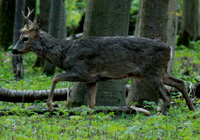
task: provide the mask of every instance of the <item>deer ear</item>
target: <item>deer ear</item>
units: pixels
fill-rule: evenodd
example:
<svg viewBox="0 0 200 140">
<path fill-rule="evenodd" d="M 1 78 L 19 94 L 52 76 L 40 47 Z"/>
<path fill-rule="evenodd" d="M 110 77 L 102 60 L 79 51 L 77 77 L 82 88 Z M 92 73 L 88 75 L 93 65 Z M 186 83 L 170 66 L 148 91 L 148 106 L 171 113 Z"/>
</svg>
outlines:
<svg viewBox="0 0 200 140">
<path fill-rule="evenodd" d="M 34 25 L 35 29 L 39 29 L 38 30 L 41 28 L 42 24 L 42 20 L 40 18 L 39 14 L 35 17 L 34 21 Z"/>
</svg>

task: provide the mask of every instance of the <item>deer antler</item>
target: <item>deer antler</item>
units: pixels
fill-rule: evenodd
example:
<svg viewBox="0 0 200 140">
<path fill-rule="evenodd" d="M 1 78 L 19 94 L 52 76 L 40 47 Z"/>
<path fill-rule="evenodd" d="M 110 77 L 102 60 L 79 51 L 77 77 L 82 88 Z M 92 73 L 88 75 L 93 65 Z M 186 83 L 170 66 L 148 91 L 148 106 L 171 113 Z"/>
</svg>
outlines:
<svg viewBox="0 0 200 140">
<path fill-rule="evenodd" d="M 27 10 L 28 8 L 28 13 L 26 17 L 24 13 L 22 10 L 22 14 L 24 18 L 24 22 L 26 23 L 28 29 L 29 29 L 29 25 L 28 21 L 30 16 L 34 10 L 34 8 L 31 12 L 29 7 L 28 6 Z"/>
</svg>

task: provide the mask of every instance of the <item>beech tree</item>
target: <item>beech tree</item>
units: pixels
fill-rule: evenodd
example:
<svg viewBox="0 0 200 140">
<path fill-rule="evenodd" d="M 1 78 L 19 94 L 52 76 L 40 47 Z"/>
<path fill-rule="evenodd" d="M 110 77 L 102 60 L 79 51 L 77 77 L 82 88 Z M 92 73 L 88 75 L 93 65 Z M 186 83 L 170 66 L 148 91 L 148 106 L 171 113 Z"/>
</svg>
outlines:
<svg viewBox="0 0 200 140">
<path fill-rule="evenodd" d="M 130 11 L 131 0 L 105 0 L 101 1 L 97 0 L 88 0 L 87 2 L 87 6 L 86 10 L 84 28 L 84 36 L 127 36 L 128 34 L 128 30 Z M 126 81 L 124 80 L 111 80 L 113 81 L 99 82 L 98 85 L 96 101 L 96 105 L 117 106 L 124 106 L 125 104 L 125 91 L 126 91 L 125 87 Z M 78 106 L 83 104 L 87 104 L 87 100 L 85 95 L 87 95 L 86 85 L 83 83 L 75 83 L 71 94 L 70 99 L 67 103 L 67 106 Z"/>
<path fill-rule="evenodd" d="M 24 19 L 22 14 L 22 10 L 23 12 L 25 8 L 25 0 L 16 0 L 15 15 L 14 28 L 13 43 L 13 47 L 16 44 L 19 39 L 20 35 L 20 30 L 24 25 Z M 13 68 L 13 72 L 15 75 L 16 80 L 23 79 L 23 59 L 22 55 L 18 55 L 20 56 L 13 56 L 13 60 L 12 62 Z"/>
<path fill-rule="evenodd" d="M 42 20 L 42 25 L 41 29 L 46 32 L 48 32 L 49 22 L 50 15 L 51 3 L 52 0 L 40 0 L 40 8 L 39 6 L 40 10 L 40 16 Z M 42 67 L 44 64 L 44 59 L 40 57 L 37 56 L 36 60 L 33 66 L 33 68 L 36 67 Z"/>
<path fill-rule="evenodd" d="M 171 60 L 169 64 L 168 71 L 169 73 L 173 73 L 174 71 L 174 64 L 175 52 L 176 42 L 176 38 L 178 26 L 178 18 L 177 14 L 178 6 L 178 0 L 169 0 L 168 14 L 167 29 L 167 42 L 172 48 L 172 53 Z"/>
<path fill-rule="evenodd" d="M 189 41 L 193 41 L 198 39 L 199 33 L 199 0 L 183 0 L 182 11 L 181 28 L 181 30 L 177 44 L 179 45 L 183 44 L 183 45 L 187 46 L 189 45 Z"/>
<path fill-rule="evenodd" d="M 64 12 L 61 12 L 65 10 L 65 7 L 63 7 L 65 4 L 65 0 L 52 0 L 51 5 L 50 17 L 49 24 L 49 29 L 48 27 L 49 34 L 56 38 L 61 38 L 59 39 L 63 38 L 62 39 L 66 37 L 66 28 L 63 32 L 63 28 L 67 25 L 63 25 L 64 22 L 64 24 L 66 23 L 64 18 L 60 18 L 62 17 L 61 15 L 62 13 L 65 14 Z M 45 60 L 44 68 L 43 72 L 48 75 L 50 75 L 54 74 L 55 70 L 55 66 L 50 63 L 46 61 Z M 62 31 L 61 30 L 61 26 L 62 28 L 63 26 Z M 64 16 L 63 16 L 63 17 L 67 18 Z M 60 33 L 61 31 L 63 33 Z M 65 21 L 60 21 L 63 20 Z"/>
<path fill-rule="evenodd" d="M 138 25 L 135 27 L 138 27 L 135 32 L 135 36 L 143 37 L 152 38 L 158 39 L 169 44 L 175 48 L 175 42 L 177 27 L 177 18 L 175 14 L 177 9 L 178 1 L 176 0 L 141 0 L 140 3 L 140 8 Z M 132 79 L 131 87 L 130 88 L 127 99 L 127 103 L 132 103 L 137 101 L 138 105 L 142 105 L 144 100 L 150 101 L 154 101 L 157 105 L 158 101 L 158 95 L 152 87 L 149 81 L 145 80 L 141 79 Z M 170 72 L 173 68 L 173 62 L 171 68 Z"/>
<path fill-rule="evenodd" d="M 49 34 L 56 38 L 60 37 L 59 36 L 60 20 L 60 16 L 61 10 L 62 0 L 52 0 L 51 5 L 50 17 L 49 24 L 49 29 L 48 27 Z M 44 70 L 43 72 L 48 75 L 50 75 L 54 74 L 55 70 L 55 66 L 50 63 L 46 61 L 45 60 Z"/>
<path fill-rule="evenodd" d="M 60 18 L 60 26 L 59 31 L 60 29 L 59 33 L 58 37 L 59 36 L 58 38 L 64 40 L 65 40 L 67 35 L 66 22 L 66 13 L 65 0 L 62 0 L 61 11 L 60 15 L 61 13 Z"/>
</svg>

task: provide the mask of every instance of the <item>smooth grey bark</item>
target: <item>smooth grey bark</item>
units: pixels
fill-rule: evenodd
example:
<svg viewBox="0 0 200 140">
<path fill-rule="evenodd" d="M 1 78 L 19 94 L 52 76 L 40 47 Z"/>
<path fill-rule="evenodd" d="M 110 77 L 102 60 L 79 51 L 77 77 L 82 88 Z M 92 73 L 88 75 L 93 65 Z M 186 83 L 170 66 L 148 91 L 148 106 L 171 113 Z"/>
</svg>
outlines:
<svg viewBox="0 0 200 140">
<path fill-rule="evenodd" d="M 63 0 L 63 2 L 61 8 L 60 24 L 59 39 L 65 40 L 67 35 L 66 32 L 67 34 L 66 27 L 66 13 L 65 0 Z"/>
<path fill-rule="evenodd" d="M 174 60 L 175 54 L 176 40 L 177 30 L 178 22 L 178 18 L 176 14 L 178 9 L 178 0 L 169 0 L 168 14 L 168 18 L 167 27 L 168 27 L 167 32 L 167 43 L 172 47 L 172 51 L 171 55 L 172 54 L 168 69 L 169 74 L 174 72 Z"/>
<path fill-rule="evenodd" d="M 128 30 L 130 11 L 131 0 L 104 0 L 98 1 L 100 0 L 88 0 L 87 5 L 84 26 L 84 36 L 117 36 L 115 35 L 122 36 L 127 36 L 128 34 Z M 123 78 L 123 80 L 115 80 L 103 82 L 99 82 L 98 84 L 96 101 L 96 105 L 99 106 L 124 106 L 125 104 L 125 94 L 126 90 L 125 86 L 126 82 Z M 83 83 L 75 83 L 70 98 L 66 105 L 69 106 L 78 106 L 83 104 L 87 104 L 87 99 L 86 92 L 87 94 L 86 85 Z"/>
<path fill-rule="evenodd" d="M 134 36 L 138 37 L 140 33 L 138 32 L 140 32 L 139 28 L 139 24 L 140 20 L 141 10 L 140 11 L 141 7 L 141 2 L 143 1 L 140 0 L 139 5 L 139 10 L 137 16 L 135 28 L 134 32 Z"/>
<path fill-rule="evenodd" d="M 35 17 L 36 13 L 36 0 L 26 0 L 25 3 L 25 7 L 26 7 L 25 10 L 25 15 L 29 14 L 28 13 L 28 10 L 26 8 L 30 8 L 30 10 L 34 9 L 34 10 L 31 15 L 30 14 L 29 20 L 33 21 Z M 38 65 L 42 64 L 39 62 L 38 61 L 38 56 L 36 60 L 36 61 L 33 66 L 33 69 L 35 67 L 40 67 L 35 65 L 37 64 Z"/>
<path fill-rule="evenodd" d="M 168 25 L 167 27 L 168 19 L 168 14 L 169 0 L 140 0 L 140 5 L 139 25 L 138 27 L 140 30 L 135 32 L 135 36 L 141 37 L 152 38 L 156 38 L 164 42 L 167 42 L 167 33 Z M 146 78 L 145 80 L 141 78 L 142 79 L 132 79 L 131 85 L 126 102 L 128 103 L 126 104 L 131 104 L 135 102 L 139 105 L 137 106 L 142 106 L 144 100 L 151 101 L 155 102 L 157 105 L 159 97 L 157 92 L 156 93 L 149 81 Z"/>
<path fill-rule="evenodd" d="M 178 42 L 177 44 L 179 45 L 184 44 L 182 45 L 188 46 L 189 45 L 189 41 L 193 41 L 197 39 L 199 35 L 199 22 L 199 0 L 183 0 L 182 11 L 181 31 L 181 32 L 179 36 Z"/>
<path fill-rule="evenodd" d="M 49 22 L 50 15 L 51 3 L 52 0 L 40 0 L 40 7 L 39 5 L 40 11 L 40 16 L 42 20 L 42 30 L 46 32 L 48 32 Z M 44 59 L 42 58 L 37 56 L 37 58 L 33 66 L 33 68 L 36 67 L 42 67 L 44 64 Z"/>
<path fill-rule="evenodd" d="M 142 0 L 141 5 L 141 16 L 139 26 L 140 33 L 139 36 L 143 37 L 152 38 L 156 38 L 164 42 L 167 42 L 167 30 L 168 12 L 168 8 L 169 0 L 150 0 L 152 1 L 146 0 Z"/>
<path fill-rule="evenodd" d="M 13 47 L 19 39 L 20 35 L 20 30 L 23 26 L 24 24 L 24 20 L 22 15 L 22 11 L 24 11 L 25 7 L 25 0 L 16 0 L 15 16 L 14 27 L 13 43 Z M 22 55 L 18 55 L 20 56 L 13 56 L 12 63 L 13 68 L 13 72 L 15 75 L 16 80 L 23 79 L 23 59 Z"/>
<path fill-rule="evenodd" d="M 62 7 L 61 9 L 63 2 L 63 0 L 52 0 L 51 5 L 50 17 L 49 28 L 49 34 L 54 37 L 57 38 L 58 38 L 60 27 L 60 21 L 61 23 L 60 19 L 61 11 Z"/>
<path fill-rule="evenodd" d="M 50 16 L 51 2 L 53 0 L 40 0 L 40 17 L 42 20 L 42 27 L 41 27 L 43 31 L 48 32 L 49 22 Z"/>
<path fill-rule="evenodd" d="M 121 0 L 117 1 L 113 0 L 107 0 L 101 1 L 95 0 L 93 1 L 89 0 L 87 4 L 84 27 L 84 36 L 94 36 L 92 35 L 99 36 L 113 36 L 120 35 L 127 36 L 128 34 L 128 28 L 129 22 L 130 10 L 131 0 L 124 0 L 126 1 Z"/>
<path fill-rule="evenodd" d="M 14 20 L 15 12 L 15 1 L 11 0 L 1 0 L 0 3 L 0 49 L 2 49 L 7 50 L 10 45 L 12 45 L 13 35 Z"/>
<path fill-rule="evenodd" d="M 61 11 L 62 7 L 61 9 L 63 2 L 63 0 L 52 0 L 51 5 L 50 17 L 49 26 L 49 34 L 56 38 L 59 38 L 60 24 L 61 21 L 60 20 Z M 54 74 L 55 70 L 55 66 L 52 64 L 46 61 L 45 60 L 44 68 L 43 72 L 47 75 L 51 75 Z"/>
<path fill-rule="evenodd" d="M 27 102 L 29 103 L 37 101 L 42 101 L 47 100 L 50 90 L 36 90 L 38 91 L 27 90 L 23 91 L 19 90 L 11 90 L 3 88 L 0 87 L 0 101 L 15 102 Z M 54 100 L 56 101 L 60 101 L 67 100 L 68 93 L 70 93 L 71 89 L 69 88 L 65 88 L 63 89 L 56 89 L 54 95 Z"/>
</svg>

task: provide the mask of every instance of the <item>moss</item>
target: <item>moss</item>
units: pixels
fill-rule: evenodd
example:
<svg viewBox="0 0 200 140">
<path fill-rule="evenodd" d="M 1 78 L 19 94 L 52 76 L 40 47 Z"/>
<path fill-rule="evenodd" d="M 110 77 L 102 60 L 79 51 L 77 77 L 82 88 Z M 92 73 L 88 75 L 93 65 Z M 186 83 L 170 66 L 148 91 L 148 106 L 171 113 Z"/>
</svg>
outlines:
<svg viewBox="0 0 200 140">
<path fill-rule="evenodd" d="M 83 103 L 81 102 L 72 101 L 68 100 L 67 102 L 66 100 L 65 107 L 79 107 L 83 105 Z"/>
</svg>

